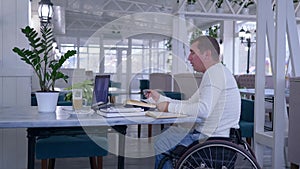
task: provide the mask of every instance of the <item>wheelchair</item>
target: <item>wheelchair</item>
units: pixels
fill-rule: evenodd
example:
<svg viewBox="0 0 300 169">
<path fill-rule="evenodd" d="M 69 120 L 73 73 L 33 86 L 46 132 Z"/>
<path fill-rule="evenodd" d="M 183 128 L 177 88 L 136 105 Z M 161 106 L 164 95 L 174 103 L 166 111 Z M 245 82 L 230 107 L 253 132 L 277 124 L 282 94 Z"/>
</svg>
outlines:
<svg viewBox="0 0 300 169">
<path fill-rule="evenodd" d="M 248 143 L 241 139 L 240 129 L 230 129 L 230 138 L 218 137 L 212 137 L 203 142 L 197 141 L 192 144 L 188 147 L 186 147 L 179 145 L 172 151 L 169 153 L 164 153 L 164 158 L 160 162 L 158 168 L 161 169 L 169 159 L 172 163 L 173 167 L 176 169 L 261 169 L 255 158 L 255 156 Z"/>
</svg>

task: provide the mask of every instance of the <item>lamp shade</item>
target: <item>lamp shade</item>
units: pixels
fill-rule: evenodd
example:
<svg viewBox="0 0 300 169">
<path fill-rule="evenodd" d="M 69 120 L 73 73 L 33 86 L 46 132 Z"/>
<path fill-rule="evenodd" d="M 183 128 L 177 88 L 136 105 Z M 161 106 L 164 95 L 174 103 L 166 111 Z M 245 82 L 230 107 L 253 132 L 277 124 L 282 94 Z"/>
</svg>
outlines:
<svg viewBox="0 0 300 169">
<path fill-rule="evenodd" d="M 245 34 L 245 38 L 248 39 L 252 38 L 251 37 L 251 33 L 248 29 Z"/>
<path fill-rule="evenodd" d="M 246 34 L 245 30 L 243 28 L 239 31 L 239 35 L 237 35 L 241 38 L 245 38 L 245 34 Z"/>
<path fill-rule="evenodd" d="M 42 24 L 46 24 L 50 23 L 50 20 L 53 16 L 53 5 L 50 0 L 41 0 L 39 3 L 38 13 L 39 15 L 40 20 Z"/>
</svg>

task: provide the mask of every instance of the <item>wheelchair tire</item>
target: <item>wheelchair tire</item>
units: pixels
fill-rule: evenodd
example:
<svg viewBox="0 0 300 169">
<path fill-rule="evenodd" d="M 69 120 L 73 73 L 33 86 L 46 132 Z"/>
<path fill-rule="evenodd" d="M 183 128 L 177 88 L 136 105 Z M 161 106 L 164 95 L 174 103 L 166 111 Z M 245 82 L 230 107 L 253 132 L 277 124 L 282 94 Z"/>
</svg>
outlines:
<svg viewBox="0 0 300 169">
<path fill-rule="evenodd" d="M 223 140 L 209 140 L 202 144 L 198 144 L 188 149 L 180 158 L 176 164 L 175 168 L 178 169 L 260 169 L 259 165 L 254 157 L 240 145 L 235 144 L 231 142 Z"/>
</svg>

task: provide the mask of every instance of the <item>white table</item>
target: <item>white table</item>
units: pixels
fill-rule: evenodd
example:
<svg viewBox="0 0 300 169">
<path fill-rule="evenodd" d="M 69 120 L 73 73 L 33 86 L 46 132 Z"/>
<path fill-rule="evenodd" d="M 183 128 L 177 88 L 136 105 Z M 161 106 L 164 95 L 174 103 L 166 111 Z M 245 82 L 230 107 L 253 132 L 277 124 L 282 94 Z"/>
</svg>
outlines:
<svg viewBox="0 0 300 169">
<path fill-rule="evenodd" d="M 265 89 L 265 94 L 264 92 L 265 97 L 265 101 L 272 103 L 272 109 L 274 109 L 274 89 Z M 253 98 L 251 99 L 254 99 L 255 93 L 255 89 L 251 88 L 245 88 L 243 89 L 239 89 L 239 90 L 241 94 L 241 95 L 245 95 L 251 97 Z M 273 129 L 273 120 L 272 122 L 272 126 L 270 127 L 265 126 L 265 129 L 272 131 Z M 289 96 L 289 89 L 286 89 L 285 92 L 286 97 L 288 100 Z M 287 107 L 289 106 L 287 103 Z"/>
<path fill-rule="evenodd" d="M 35 144 L 36 138 L 40 129 L 51 127 L 69 127 L 102 126 L 111 126 L 115 128 L 121 134 L 125 135 L 126 131 L 127 125 L 148 124 L 158 124 L 181 123 L 187 123 L 185 122 L 194 123 L 200 123 L 202 119 L 196 119 L 192 117 L 179 118 L 163 119 L 155 119 L 151 117 L 144 116 L 134 117 L 129 117 L 105 118 L 96 114 L 80 118 L 75 117 L 66 112 L 62 110 L 62 107 L 57 107 L 56 113 L 39 113 L 36 107 L 26 106 L 28 107 L 0 107 L 0 128 L 28 128 L 27 132 L 28 142 L 28 169 L 34 169 L 35 151 Z M 125 138 L 120 136 L 119 143 L 119 154 L 121 154 L 118 158 L 118 168 L 124 168 L 124 150 Z"/>
<path fill-rule="evenodd" d="M 243 89 L 239 89 L 240 93 L 242 94 L 254 96 L 255 94 L 255 89 L 251 88 L 247 88 Z M 274 89 L 265 89 L 265 97 L 270 97 L 268 98 L 273 97 L 274 97 Z M 286 97 L 290 96 L 289 95 L 289 91 L 287 88 L 285 91 Z"/>
</svg>

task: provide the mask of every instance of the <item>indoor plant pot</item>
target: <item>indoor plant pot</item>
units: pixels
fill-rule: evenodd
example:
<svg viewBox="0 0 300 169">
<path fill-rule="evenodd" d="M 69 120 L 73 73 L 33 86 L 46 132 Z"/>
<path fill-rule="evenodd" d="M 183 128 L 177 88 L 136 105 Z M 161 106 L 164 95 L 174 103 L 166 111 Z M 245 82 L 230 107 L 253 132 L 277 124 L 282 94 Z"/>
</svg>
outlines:
<svg viewBox="0 0 300 169">
<path fill-rule="evenodd" d="M 52 52 L 53 35 L 52 28 L 42 27 L 41 30 L 41 36 L 39 36 L 38 32 L 32 28 L 27 26 L 21 29 L 22 33 L 24 34 L 28 41 L 32 49 L 24 49 L 26 48 L 21 49 L 17 47 L 13 47 L 13 52 L 17 53 L 25 63 L 29 64 L 33 69 L 38 78 L 39 83 L 40 87 L 40 91 L 36 92 L 37 101 L 38 107 L 38 112 L 55 112 L 59 92 L 55 92 L 54 88 L 56 80 L 62 79 L 67 83 L 68 76 L 62 73 L 60 69 L 65 61 L 72 56 L 76 54 L 76 50 L 69 50 L 56 61 Z M 48 96 L 43 97 L 44 93 Z"/>
<path fill-rule="evenodd" d="M 239 5 L 239 6 L 243 6 L 242 13 L 242 14 L 247 15 L 249 14 L 249 6 L 254 5 L 255 4 L 253 0 L 249 0 L 246 2 L 243 1 L 245 0 L 233 0 L 233 3 L 235 3 Z"/>
<path fill-rule="evenodd" d="M 191 12 L 195 11 L 195 6 L 196 0 L 187 0 L 187 4 L 186 8 L 187 6 L 187 11 Z"/>
<path fill-rule="evenodd" d="M 215 3 L 216 8 L 216 12 L 219 13 L 223 13 L 224 11 L 223 7 L 222 9 L 223 0 L 217 0 L 216 5 Z"/>
<path fill-rule="evenodd" d="M 38 111 L 41 112 L 54 112 L 56 108 L 57 103 L 59 94 L 59 92 L 55 91 L 51 92 L 35 92 L 36 97 L 38 106 Z"/>
</svg>

